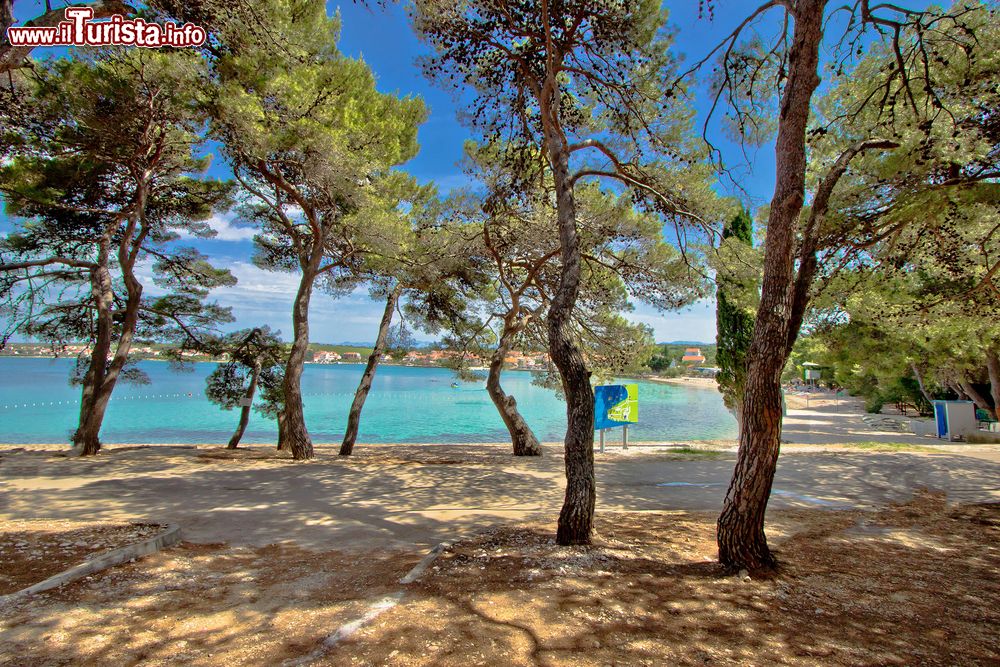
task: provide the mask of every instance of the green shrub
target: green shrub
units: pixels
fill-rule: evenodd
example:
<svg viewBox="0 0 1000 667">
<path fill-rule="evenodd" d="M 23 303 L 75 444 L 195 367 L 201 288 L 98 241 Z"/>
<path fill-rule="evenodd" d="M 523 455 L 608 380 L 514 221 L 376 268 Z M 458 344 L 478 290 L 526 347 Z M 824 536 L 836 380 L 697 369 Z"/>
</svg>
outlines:
<svg viewBox="0 0 1000 667">
<path fill-rule="evenodd" d="M 884 399 L 880 396 L 873 396 L 866 398 L 865 407 L 867 413 L 874 414 L 879 414 L 881 411 L 884 404 Z"/>
</svg>

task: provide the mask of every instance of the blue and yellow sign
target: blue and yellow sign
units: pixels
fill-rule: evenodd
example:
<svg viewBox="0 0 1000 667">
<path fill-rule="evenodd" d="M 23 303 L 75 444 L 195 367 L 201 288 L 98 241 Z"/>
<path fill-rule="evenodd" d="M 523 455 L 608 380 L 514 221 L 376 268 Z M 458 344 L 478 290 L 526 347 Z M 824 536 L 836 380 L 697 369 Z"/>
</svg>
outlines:
<svg viewBox="0 0 1000 667">
<path fill-rule="evenodd" d="M 616 427 L 638 422 L 638 385 L 633 383 L 628 385 L 603 385 L 595 387 L 595 418 L 594 429 L 600 429 Z"/>
</svg>

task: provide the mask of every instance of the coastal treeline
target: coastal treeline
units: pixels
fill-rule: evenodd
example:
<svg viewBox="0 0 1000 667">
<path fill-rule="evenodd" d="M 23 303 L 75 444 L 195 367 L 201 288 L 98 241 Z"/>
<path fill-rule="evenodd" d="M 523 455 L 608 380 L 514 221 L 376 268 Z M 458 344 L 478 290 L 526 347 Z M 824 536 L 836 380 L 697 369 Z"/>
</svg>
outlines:
<svg viewBox="0 0 1000 667">
<path fill-rule="evenodd" d="M 756 7 L 699 60 L 683 61 L 676 51 L 666 9 L 657 2 L 413 0 L 405 5 L 428 54 L 419 63 L 429 80 L 456 93 L 469 134 L 463 166 L 475 185 L 445 194 L 405 172 L 427 112 L 421 99 L 381 93 L 367 64 L 337 50 L 341 21 L 319 0 L 175 3 L 168 0 L 141 9 L 150 20 L 194 20 L 211 34 L 200 50 L 73 50 L 62 58 L 30 60 L 31 53 L 0 50 L 9 83 L 0 91 L 0 191 L 15 228 L 0 240 L 0 289 L 7 341 L 14 334 L 52 343 L 88 342 L 73 379 L 82 386 L 80 423 L 71 440 L 79 454 L 96 454 L 104 411 L 118 381 L 143 380 L 129 353 L 137 341 L 172 342 L 178 351 L 204 351 L 226 358 L 208 386 L 211 400 L 242 412 L 230 446 L 236 447 L 257 391 L 258 409 L 278 420 L 278 446 L 299 461 L 314 457 L 300 387 L 308 346 L 312 295 L 367 291 L 384 309 L 355 397 L 340 454 L 352 454 L 366 397 L 382 356 L 416 329 L 438 336 L 455 352 L 455 371 L 469 373 L 472 358 L 488 359 L 487 389 L 511 435 L 514 455 L 539 455 L 539 443 L 501 383 L 504 360 L 512 349 L 544 351 L 552 362 L 538 380 L 556 385 L 567 403 L 566 493 L 556 532 L 559 545 L 589 543 L 596 500 L 593 382 L 622 373 L 640 356 L 654 364 L 652 332 L 625 317 L 635 301 L 670 311 L 715 293 L 719 306 L 718 364 L 726 402 L 740 420 L 739 453 L 718 526 L 719 560 L 730 569 L 775 567 L 763 526 L 780 447 L 782 373 L 814 353 L 846 387 L 888 395 L 893 378 L 913 377 L 925 399 L 950 390 L 994 411 L 1000 398 L 1000 290 L 998 24 L 995 7 L 976 1 L 923 10 L 860 1 L 845 7 L 823 0 L 771 1 Z M 206 220 L 225 211 L 254 229 L 254 264 L 298 278 L 287 344 L 263 322 L 239 333 L 225 333 L 232 316 L 211 297 L 236 279 L 183 241 L 213 233 Z M 748 211 L 749 202 L 720 195 L 736 177 L 711 139 L 717 127 L 742 146 L 774 143 L 775 193 L 770 205 Z M 225 181 L 206 178 L 207 153 L 218 153 L 233 175 Z M 158 286 L 156 297 L 144 295 L 143 278 Z"/>
</svg>

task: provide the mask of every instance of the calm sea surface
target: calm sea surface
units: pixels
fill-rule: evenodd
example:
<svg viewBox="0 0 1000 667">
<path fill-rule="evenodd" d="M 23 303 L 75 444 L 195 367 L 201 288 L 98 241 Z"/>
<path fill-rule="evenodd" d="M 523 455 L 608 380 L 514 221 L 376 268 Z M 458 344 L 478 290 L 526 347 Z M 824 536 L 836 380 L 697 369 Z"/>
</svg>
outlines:
<svg viewBox="0 0 1000 667">
<path fill-rule="evenodd" d="M 359 442 L 502 442 L 510 438 L 481 382 L 463 383 L 453 389 L 454 375 L 446 369 L 380 366 L 362 416 Z M 140 362 L 153 382 L 145 386 L 119 385 L 110 404 L 102 433 L 103 443 L 226 443 L 236 425 L 239 411 L 223 411 L 204 396 L 205 377 L 216 367 L 213 363 L 195 363 L 193 372 L 174 372 L 163 362 Z M 0 443 L 66 443 L 78 417 L 79 390 L 67 384 L 73 360 L 14 358 L 0 358 Z M 639 424 L 630 427 L 630 440 L 679 440 L 735 438 L 736 425 L 716 391 L 640 382 L 639 395 Z M 346 416 L 364 365 L 306 365 L 303 381 L 307 424 L 315 442 L 332 442 L 342 439 Z M 551 391 L 532 385 L 529 372 L 507 372 L 502 380 L 506 391 L 516 397 L 521 412 L 541 440 L 560 441 L 565 429 L 565 403 Z M 276 424 L 253 412 L 243 443 L 273 443 L 276 438 Z M 617 428 L 610 439 L 621 438 Z"/>
</svg>

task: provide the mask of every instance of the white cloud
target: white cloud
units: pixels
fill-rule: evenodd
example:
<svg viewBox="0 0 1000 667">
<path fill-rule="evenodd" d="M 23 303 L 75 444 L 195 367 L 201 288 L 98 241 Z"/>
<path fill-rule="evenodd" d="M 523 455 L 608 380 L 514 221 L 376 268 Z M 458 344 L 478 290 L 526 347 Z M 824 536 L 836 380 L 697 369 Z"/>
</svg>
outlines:
<svg viewBox="0 0 1000 667">
<path fill-rule="evenodd" d="M 227 264 L 216 260 L 217 265 L 228 267 L 238 281 L 236 286 L 216 289 L 211 296 L 222 305 L 232 307 L 236 321 L 232 328 L 243 328 L 264 324 L 281 331 L 283 339 L 289 339 L 292 331 L 291 318 L 292 303 L 299 286 L 299 274 L 266 271 L 244 261 L 236 261 Z M 384 305 L 371 301 L 366 288 L 359 288 L 346 295 L 336 299 L 315 289 L 310 304 L 310 339 L 315 342 L 336 342 L 348 340 L 374 340 Z"/>
<path fill-rule="evenodd" d="M 234 224 L 234 216 L 226 215 L 214 215 L 205 222 L 216 232 L 215 236 L 208 239 L 199 239 L 200 241 L 213 240 L 217 241 L 236 242 L 251 241 L 257 230 L 255 227 Z M 183 229 L 178 231 L 182 238 L 191 239 L 197 238 Z"/>
<path fill-rule="evenodd" d="M 299 284 L 299 275 L 294 273 L 267 271 L 245 261 L 236 261 L 232 262 L 216 262 L 221 266 L 225 265 L 237 279 L 237 284 L 233 287 L 222 288 L 216 291 L 216 296 L 228 295 L 241 300 L 249 299 L 258 300 L 275 300 L 286 301 L 290 304 Z"/>
<path fill-rule="evenodd" d="M 235 225 L 232 218 L 224 216 L 214 215 L 211 219 L 207 221 L 210 227 L 218 233 L 214 238 L 216 240 L 236 242 L 252 240 L 257 228 L 251 226 Z"/>
</svg>

